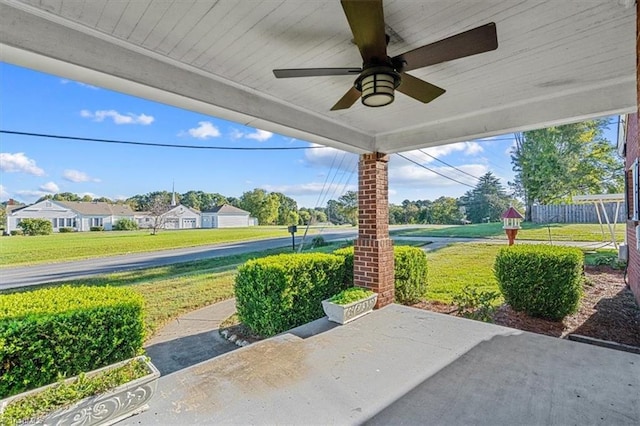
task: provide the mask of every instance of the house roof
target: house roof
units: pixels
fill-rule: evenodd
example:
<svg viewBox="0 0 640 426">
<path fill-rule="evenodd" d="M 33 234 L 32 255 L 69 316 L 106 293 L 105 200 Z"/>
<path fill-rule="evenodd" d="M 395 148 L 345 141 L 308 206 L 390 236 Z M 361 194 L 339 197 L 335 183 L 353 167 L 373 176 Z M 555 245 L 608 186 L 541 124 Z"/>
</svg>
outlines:
<svg viewBox="0 0 640 426">
<path fill-rule="evenodd" d="M 132 216 L 135 214 L 129 205 L 117 204 L 116 205 L 104 202 L 84 202 L 78 201 L 74 202 L 66 201 L 59 201 L 53 200 L 55 203 L 73 210 L 83 215 L 104 215 L 127 216 Z"/>
<path fill-rule="evenodd" d="M 136 0 L 75 2 L 56 0 L 0 0 L 0 58 L 4 61 L 304 140 L 356 152 L 398 152 L 633 111 L 636 107 L 636 14 L 634 0 L 557 1 L 437 0 L 426 2 L 383 1 L 384 19 L 390 39 L 387 52 L 390 57 L 491 22 L 496 24 L 498 49 L 414 70 L 408 73 L 445 89 L 446 93 L 426 105 L 399 93 L 391 106 L 370 109 L 357 102 L 349 110 L 329 111 L 353 84 L 354 77 L 336 76 L 275 79 L 273 68 L 360 67 L 362 61 L 339 1 L 240 2 L 233 0 L 210 2 L 153 2 Z"/>
<path fill-rule="evenodd" d="M 203 213 L 214 213 L 230 215 L 248 215 L 251 213 L 236 207 L 228 204 L 225 204 L 221 206 L 216 206 L 215 208 L 204 210 Z"/>
</svg>

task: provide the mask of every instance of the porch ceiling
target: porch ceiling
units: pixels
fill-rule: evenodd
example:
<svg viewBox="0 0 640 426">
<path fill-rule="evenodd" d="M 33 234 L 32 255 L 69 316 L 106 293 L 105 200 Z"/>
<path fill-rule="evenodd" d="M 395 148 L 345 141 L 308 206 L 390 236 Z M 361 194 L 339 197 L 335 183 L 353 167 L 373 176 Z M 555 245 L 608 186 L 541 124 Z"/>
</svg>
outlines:
<svg viewBox="0 0 640 426">
<path fill-rule="evenodd" d="M 352 85 L 352 77 L 274 78 L 272 68 L 330 67 L 360 67 L 361 60 L 338 0 L 323 1 L 151 0 L 0 0 L 0 59 L 5 61 L 302 139 L 355 152 L 397 152 L 634 110 L 636 106 L 636 21 L 633 0 L 537 1 L 528 0 L 438 1 L 384 0 L 385 21 L 393 33 L 388 50 L 391 56 L 490 22 L 497 23 L 498 50 L 409 72 L 447 90 L 444 95 L 425 106 L 399 93 L 391 106 L 371 109 L 357 103 L 350 109 L 332 112 L 330 108 Z"/>
</svg>

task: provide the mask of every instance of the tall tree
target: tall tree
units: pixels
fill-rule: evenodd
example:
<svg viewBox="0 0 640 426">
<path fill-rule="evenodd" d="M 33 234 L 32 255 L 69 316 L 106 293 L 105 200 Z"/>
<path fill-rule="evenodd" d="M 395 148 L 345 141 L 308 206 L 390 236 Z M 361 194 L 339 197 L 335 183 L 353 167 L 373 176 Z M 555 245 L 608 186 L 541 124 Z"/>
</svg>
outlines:
<svg viewBox="0 0 640 426">
<path fill-rule="evenodd" d="M 508 209 L 511 199 L 498 179 L 490 171 L 480 178 L 478 183 L 473 190 L 467 191 L 461 199 L 461 204 L 465 207 L 467 218 L 474 223 L 482 223 L 487 217 L 489 221 L 499 221 L 502 213 Z"/>
<path fill-rule="evenodd" d="M 243 193 L 239 200 L 239 207 L 250 212 L 252 216 L 257 218 L 260 225 L 271 225 L 276 224 L 278 217 L 279 201 L 279 197 L 273 193 L 269 194 L 264 189 L 256 188 L 257 189 Z"/>
<path fill-rule="evenodd" d="M 348 191 L 338 199 L 338 208 L 341 214 L 346 220 L 349 224 L 356 225 L 358 220 L 358 205 L 357 192 L 353 191 Z"/>
<path fill-rule="evenodd" d="M 442 196 L 433 201 L 431 208 L 432 219 L 434 224 L 458 224 L 462 218 L 462 214 L 455 198 Z"/>
<path fill-rule="evenodd" d="M 623 185 L 622 161 L 615 156 L 615 147 L 603 137 L 603 131 L 608 124 L 606 120 L 591 120 L 582 122 L 519 133 L 515 135 L 516 141 L 511 156 L 515 178 L 510 184 L 514 191 L 515 195 L 523 198 L 526 206 L 525 220 L 531 220 L 531 208 L 534 203 L 547 204 L 559 203 L 570 200 L 571 196 L 582 194 L 613 193 L 622 191 Z"/>
<path fill-rule="evenodd" d="M 293 199 L 279 192 L 275 192 L 274 195 L 278 197 L 279 205 L 278 210 L 277 225 L 290 225 L 293 219 L 294 215 L 291 214 L 295 212 L 297 218 L 298 209 L 297 202 Z M 297 221 L 292 224 L 297 224 Z"/>
</svg>

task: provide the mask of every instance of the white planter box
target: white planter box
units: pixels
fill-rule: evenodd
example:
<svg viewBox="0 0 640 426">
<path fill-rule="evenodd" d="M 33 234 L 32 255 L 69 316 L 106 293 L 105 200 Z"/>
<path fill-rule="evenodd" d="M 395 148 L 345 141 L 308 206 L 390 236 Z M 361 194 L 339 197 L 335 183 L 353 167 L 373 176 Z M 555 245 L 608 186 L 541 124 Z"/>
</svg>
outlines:
<svg viewBox="0 0 640 426">
<path fill-rule="evenodd" d="M 151 362 L 145 361 L 149 374 L 133 381 L 124 384 L 106 393 L 85 398 L 70 406 L 50 413 L 26 423 L 33 425 L 112 425 L 132 415 L 142 412 L 148 408 L 147 403 L 157 388 L 157 379 L 161 374 Z M 55 383 L 6 398 L 0 401 L 0 413 L 12 401 L 31 394 L 37 393 L 56 385 Z M 131 361 L 130 359 L 98 369 L 86 374 L 89 377 L 107 370 L 119 367 Z M 75 380 L 70 378 L 65 381 Z M 147 357 L 137 357 L 145 359 Z"/>
<path fill-rule="evenodd" d="M 340 324 L 344 324 L 356 319 L 372 311 L 377 301 L 378 294 L 374 292 L 374 294 L 365 299 L 359 300 L 346 305 L 340 305 L 333 303 L 328 300 L 323 300 L 322 305 L 325 313 L 330 321 Z"/>
</svg>

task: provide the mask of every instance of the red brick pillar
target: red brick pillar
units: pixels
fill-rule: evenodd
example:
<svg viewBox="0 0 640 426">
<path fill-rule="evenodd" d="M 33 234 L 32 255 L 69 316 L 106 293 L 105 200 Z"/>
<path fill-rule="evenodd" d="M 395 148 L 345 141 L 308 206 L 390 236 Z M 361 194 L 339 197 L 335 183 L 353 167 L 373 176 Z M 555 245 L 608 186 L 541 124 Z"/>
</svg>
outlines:
<svg viewBox="0 0 640 426">
<path fill-rule="evenodd" d="M 389 220 L 388 203 L 388 155 L 377 153 L 361 154 L 359 165 L 358 220 L 359 224 L 358 237 L 355 243 L 354 274 L 354 285 L 370 289 L 379 294 L 376 309 L 394 302 L 394 263 L 392 242 L 389 236 L 388 227 Z"/>
</svg>

